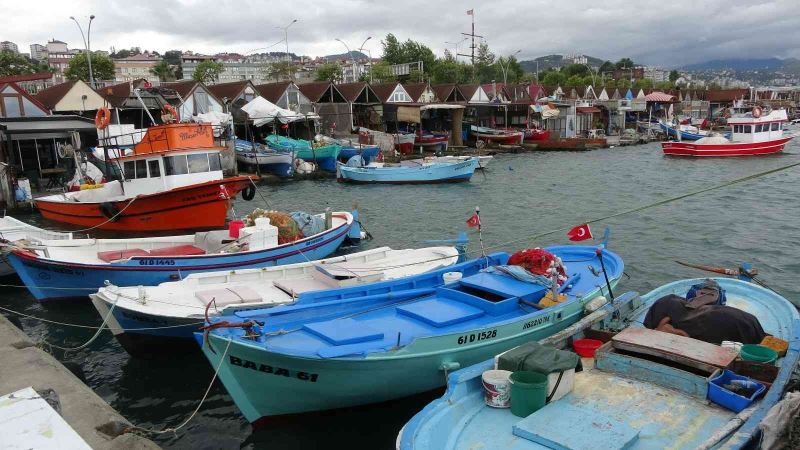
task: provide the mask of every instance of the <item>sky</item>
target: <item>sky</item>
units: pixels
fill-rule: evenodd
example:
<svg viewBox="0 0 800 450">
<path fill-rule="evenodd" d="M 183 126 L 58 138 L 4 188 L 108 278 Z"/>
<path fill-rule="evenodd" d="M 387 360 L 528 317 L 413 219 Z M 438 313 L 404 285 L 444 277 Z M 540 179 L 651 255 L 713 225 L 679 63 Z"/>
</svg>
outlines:
<svg viewBox="0 0 800 450">
<path fill-rule="evenodd" d="M 521 50 L 517 56 L 520 61 L 550 54 L 578 53 L 615 61 L 628 56 L 638 63 L 668 67 L 719 59 L 739 58 L 800 57 L 800 11 L 795 0 L 758 1 L 720 0 L 566 0 L 556 1 L 522 0 L 499 0 L 476 2 L 453 1 L 301 0 L 170 0 L 0 0 L 0 14 L 3 18 L 0 39 L 15 42 L 23 53 L 29 51 L 29 45 L 55 38 L 68 43 L 71 48 L 84 48 L 79 30 L 70 15 L 79 20 L 85 31 L 90 13 L 96 16 L 91 29 L 91 49 L 108 50 L 135 47 L 161 52 L 173 49 L 203 53 L 230 52 L 285 51 L 284 27 L 297 19 L 288 29 L 289 52 L 313 57 L 346 52 L 346 47 L 335 39 L 341 39 L 354 51 L 368 38 L 363 51 L 377 58 L 381 53 L 381 41 L 390 31 L 401 40 L 417 39 L 441 55 L 446 47 L 452 51 L 472 25 L 467 9 L 475 9 L 475 28 L 496 55 L 508 55 Z M 463 41 L 458 50 L 468 52 L 468 42 Z"/>
</svg>

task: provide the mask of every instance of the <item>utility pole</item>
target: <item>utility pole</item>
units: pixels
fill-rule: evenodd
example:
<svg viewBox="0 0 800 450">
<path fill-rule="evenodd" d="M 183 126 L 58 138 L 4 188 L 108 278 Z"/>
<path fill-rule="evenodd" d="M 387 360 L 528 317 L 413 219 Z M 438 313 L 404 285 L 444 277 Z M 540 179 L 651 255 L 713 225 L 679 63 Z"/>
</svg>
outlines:
<svg viewBox="0 0 800 450">
<path fill-rule="evenodd" d="M 476 50 L 475 38 L 483 38 L 483 36 L 477 35 L 475 34 L 474 9 L 467 10 L 467 15 L 470 15 L 472 20 L 471 23 L 471 33 L 460 33 L 463 35 L 468 37 L 466 38 L 471 38 L 471 44 L 470 46 L 471 50 L 471 54 L 457 54 L 457 56 L 461 56 L 470 57 L 473 67 L 475 63 L 475 48 Z"/>
<path fill-rule="evenodd" d="M 92 89 L 96 88 L 93 75 L 91 59 L 90 42 L 90 38 L 91 26 L 92 20 L 96 17 L 90 14 L 87 32 L 86 36 L 84 36 L 82 28 L 79 23 L 74 16 L 70 16 L 70 19 L 74 21 L 78 27 L 83 39 L 88 66 L 89 76 L 89 83 Z"/>
</svg>

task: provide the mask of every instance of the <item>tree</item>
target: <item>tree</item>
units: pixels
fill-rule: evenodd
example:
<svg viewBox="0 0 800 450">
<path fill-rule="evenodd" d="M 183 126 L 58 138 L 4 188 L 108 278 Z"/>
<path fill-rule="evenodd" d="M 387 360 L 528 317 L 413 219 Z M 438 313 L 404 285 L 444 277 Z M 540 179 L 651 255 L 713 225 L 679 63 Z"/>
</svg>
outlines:
<svg viewBox="0 0 800 450">
<path fill-rule="evenodd" d="M 431 80 L 432 84 L 460 83 L 464 83 L 469 80 L 470 70 L 469 66 L 463 63 L 458 62 L 450 55 L 446 55 L 446 57 L 438 60 L 431 73 Z"/>
<path fill-rule="evenodd" d="M 166 60 L 162 60 L 152 68 L 150 69 L 150 73 L 157 76 L 160 81 L 172 81 L 176 80 L 175 68 Z"/>
<path fill-rule="evenodd" d="M 321 64 L 317 70 L 316 77 L 316 81 L 328 81 L 335 82 L 341 80 L 343 77 L 343 72 L 342 67 L 339 63 L 335 62 Z"/>
<path fill-rule="evenodd" d="M 620 70 L 625 69 L 630 69 L 634 67 L 634 62 L 629 58 L 622 58 L 615 64 L 615 68 Z"/>
<path fill-rule="evenodd" d="M 562 72 L 568 77 L 575 76 L 579 76 L 584 77 L 582 76 L 590 75 L 590 69 L 586 65 L 582 64 L 570 64 L 561 68 L 561 72 Z"/>
<path fill-rule="evenodd" d="M 216 81 L 225 68 L 223 63 L 210 60 L 206 60 L 201 62 L 196 66 L 192 76 L 194 80 L 206 83 Z"/>
<path fill-rule="evenodd" d="M 381 60 L 381 62 L 373 64 L 370 69 L 371 73 L 367 73 L 362 76 L 362 81 L 369 81 L 371 76 L 373 83 L 383 83 L 393 81 L 397 78 L 391 73 L 390 66 L 387 62 Z"/>
<path fill-rule="evenodd" d="M 115 66 L 112 59 L 104 55 L 97 53 L 91 53 L 91 61 L 93 77 L 96 80 L 113 80 L 115 77 Z M 86 57 L 86 53 L 82 52 L 70 59 L 67 69 L 64 72 L 64 76 L 70 80 L 75 80 L 79 79 L 86 82 L 90 80 L 88 62 Z"/>
<path fill-rule="evenodd" d="M 670 82 L 675 83 L 681 75 L 680 74 L 677 70 L 671 70 L 669 74 L 669 80 Z"/>
<path fill-rule="evenodd" d="M 383 50 L 382 60 L 390 65 L 410 63 L 422 61 L 423 65 L 423 72 L 427 74 L 431 73 L 436 63 L 436 56 L 430 48 L 419 42 L 409 39 L 401 44 L 393 34 L 389 33 L 382 42 Z"/>
<path fill-rule="evenodd" d="M 485 42 L 482 42 L 477 49 L 473 71 L 474 75 L 474 81 L 478 81 L 480 83 L 486 83 L 499 78 L 497 74 L 500 68 L 495 66 L 495 56 L 493 52 L 491 52 L 488 46 Z"/>
<path fill-rule="evenodd" d="M 51 70 L 46 64 L 42 64 L 25 57 L 25 56 L 8 50 L 0 51 L 0 76 L 9 76 L 51 71 Z"/>
<path fill-rule="evenodd" d="M 180 50 L 169 50 L 164 53 L 163 58 L 167 62 L 172 65 L 181 65 L 181 57 L 183 52 Z"/>
<path fill-rule="evenodd" d="M 598 70 L 599 73 L 604 73 L 613 72 L 616 68 L 614 64 L 613 63 L 609 61 L 605 61 L 600 67 Z"/>
<path fill-rule="evenodd" d="M 278 61 L 266 65 L 264 69 L 269 78 L 273 78 L 275 81 L 290 80 L 294 80 L 294 77 L 297 71 L 297 67 L 290 61 Z"/>
<path fill-rule="evenodd" d="M 515 83 L 520 81 L 524 75 L 524 70 L 514 56 L 507 57 L 499 57 L 496 62 L 498 78 L 502 78 L 504 73 L 506 74 L 505 80 L 511 83 Z M 504 68 L 506 72 L 503 72 Z"/>
<path fill-rule="evenodd" d="M 542 79 L 542 84 L 546 86 L 557 86 L 566 85 L 567 77 L 563 73 L 556 71 L 548 71 Z"/>
<path fill-rule="evenodd" d="M 573 75 L 569 77 L 568 77 L 565 83 L 568 86 L 580 86 L 584 85 L 584 78 L 578 75 Z"/>
</svg>

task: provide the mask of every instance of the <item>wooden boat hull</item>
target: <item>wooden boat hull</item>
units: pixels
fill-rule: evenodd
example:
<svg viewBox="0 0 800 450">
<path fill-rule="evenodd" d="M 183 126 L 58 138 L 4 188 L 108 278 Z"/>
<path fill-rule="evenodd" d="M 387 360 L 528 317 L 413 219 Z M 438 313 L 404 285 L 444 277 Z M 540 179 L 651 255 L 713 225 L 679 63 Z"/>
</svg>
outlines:
<svg viewBox="0 0 800 450">
<path fill-rule="evenodd" d="M 522 143 L 522 138 L 523 136 L 521 132 L 509 132 L 511 133 L 499 134 L 475 133 L 477 139 L 489 142 L 494 142 L 499 144 L 508 145 L 518 145 Z"/>
<path fill-rule="evenodd" d="M 638 439 L 626 448 L 637 449 L 671 448 L 680 449 L 695 449 L 733 418 L 736 414 L 706 401 L 704 396 L 699 399 L 650 383 L 589 369 L 575 376 L 575 386 L 572 392 L 557 402 L 577 405 L 581 408 L 600 409 L 604 417 L 625 423 L 640 431 Z M 423 408 L 401 429 L 397 442 L 400 450 L 447 450 L 461 448 L 508 449 L 539 449 L 544 447 L 512 433 L 512 426 L 521 421 L 507 409 L 488 408 L 485 404 L 481 376 L 485 370 L 494 369 L 495 361 L 491 359 L 449 374 L 446 394 Z M 729 305 L 745 309 L 759 317 L 765 331 L 792 343 L 773 387 L 756 407 L 755 411 L 734 434 L 720 436 L 724 445 L 712 448 L 740 449 L 749 442 L 769 408 L 777 402 L 800 356 L 800 321 L 797 310 L 787 300 L 765 289 L 743 281 L 721 278 L 716 280 L 727 292 Z M 701 283 L 703 278 L 670 283 L 642 296 L 644 306 L 632 321 L 641 321 L 652 302 L 668 294 L 685 295 L 691 285 Z M 580 428 L 587 448 L 602 447 L 596 445 L 599 429 Z"/>
<path fill-rule="evenodd" d="M 191 273 L 274 266 L 324 258 L 336 250 L 352 231 L 354 220 L 349 213 L 337 213 L 345 215 L 346 220 L 343 224 L 320 233 L 297 241 L 262 250 L 185 256 L 138 256 L 116 262 L 104 264 L 89 264 L 60 261 L 44 258 L 25 250 L 14 250 L 7 258 L 37 302 L 87 297 L 105 285 L 106 281 L 118 286 L 152 286 L 165 282 L 178 280 Z"/>
<path fill-rule="evenodd" d="M 545 141 L 550 139 L 550 130 L 546 130 L 526 129 L 524 133 L 524 142 L 536 142 Z"/>
<path fill-rule="evenodd" d="M 345 347 L 342 356 L 302 356 L 280 351 L 280 347 L 237 338 L 229 341 L 239 330 L 221 330 L 209 334 L 211 350 L 200 333 L 195 335 L 212 365 L 220 368 L 219 376 L 245 417 L 255 425 L 271 416 L 332 409 L 386 401 L 435 389 L 446 383 L 446 372 L 482 361 L 498 353 L 533 339 L 541 339 L 568 327 L 581 317 L 586 303 L 605 292 L 605 287 L 580 290 L 582 295 L 537 313 L 469 329 L 462 329 L 404 340 L 399 347 L 380 352 L 347 354 Z M 404 302 L 421 296 L 419 286 L 428 286 L 413 277 L 403 281 L 414 288 L 392 291 L 392 302 Z M 621 276 L 622 260 L 605 252 L 611 283 L 614 287 Z M 574 253 L 565 246 L 552 248 L 554 252 L 567 251 L 572 257 L 585 259 L 594 255 L 594 247 L 575 247 Z M 385 290 L 383 282 L 369 288 Z M 445 270 L 467 271 L 457 265 Z M 228 353 L 221 362 L 227 343 L 231 342 Z"/>
<path fill-rule="evenodd" d="M 786 144 L 792 137 L 779 139 L 765 142 L 753 143 L 735 143 L 737 142 L 722 144 L 702 144 L 679 142 L 661 142 L 662 150 L 665 155 L 676 156 L 711 157 L 757 156 L 773 154 L 781 152 L 784 148 Z"/>
<path fill-rule="evenodd" d="M 141 232 L 142 231 L 162 231 L 219 228 L 224 226 L 231 201 L 238 193 L 252 184 L 248 177 L 235 177 L 226 179 L 185 186 L 158 193 L 138 196 L 133 200 L 129 199 L 110 202 L 74 202 L 52 201 L 42 198 L 36 200 L 36 204 L 42 216 L 50 220 L 106 230 Z M 110 210 L 121 212 L 113 221 L 103 213 L 102 205 L 111 205 Z"/>
<path fill-rule="evenodd" d="M 406 166 L 394 167 L 350 167 L 341 165 L 338 170 L 337 180 L 341 182 L 369 184 L 419 184 L 442 183 L 452 183 L 465 182 L 470 180 L 479 163 L 478 158 L 471 158 L 467 161 L 456 163 L 440 163 L 424 166 L 410 167 Z"/>
<path fill-rule="evenodd" d="M 291 177 L 293 173 L 293 157 L 291 153 L 273 152 L 275 153 L 241 151 L 237 150 L 236 155 L 237 161 L 251 166 L 258 165 L 266 171 L 280 177 Z"/>
</svg>

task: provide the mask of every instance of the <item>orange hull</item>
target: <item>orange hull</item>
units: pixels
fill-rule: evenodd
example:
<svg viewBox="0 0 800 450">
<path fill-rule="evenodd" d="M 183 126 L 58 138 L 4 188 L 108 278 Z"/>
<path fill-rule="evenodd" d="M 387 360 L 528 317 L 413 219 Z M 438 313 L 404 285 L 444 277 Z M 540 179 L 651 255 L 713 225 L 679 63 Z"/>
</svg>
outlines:
<svg viewBox="0 0 800 450">
<path fill-rule="evenodd" d="M 251 183 L 248 177 L 235 177 L 226 179 L 187 186 L 153 194 L 139 196 L 131 204 L 129 200 L 101 203 L 73 203 L 36 200 L 37 205 L 43 217 L 51 220 L 106 230 L 129 231 L 169 231 L 174 230 L 220 228 L 225 225 L 230 202 L 238 193 L 248 187 Z M 105 204 L 107 210 L 122 211 L 114 220 L 109 220 L 100 207 Z"/>
</svg>

